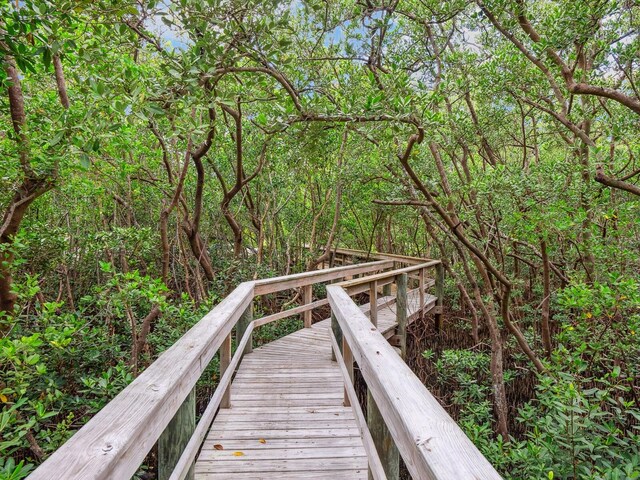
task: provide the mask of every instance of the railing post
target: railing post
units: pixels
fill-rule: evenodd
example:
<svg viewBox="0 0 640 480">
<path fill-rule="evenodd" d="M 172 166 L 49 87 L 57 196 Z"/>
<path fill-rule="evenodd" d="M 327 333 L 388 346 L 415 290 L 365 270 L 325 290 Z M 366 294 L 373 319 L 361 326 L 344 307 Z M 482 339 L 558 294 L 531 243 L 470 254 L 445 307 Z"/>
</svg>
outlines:
<svg viewBox="0 0 640 480">
<path fill-rule="evenodd" d="M 370 284 L 369 301 L 370 299 L 370 319 L 372 324 L 377 327 L 378 322 L 377 299 L 377 281 L 373 280 Z"/>
<path fill-rule="evenodd" d="M 194 387 L 167 426 L 158 441 L 158 480 L 165 480 L 169 479 L 186 446 L 194 432 L 196 423 L 195 406 L 196 395 Z M 194 480 L 194 469 L 193 465 L 184 479 L 189 480 Z"/>
<path fill-rule="evenodd" d="M 303 304 L 307 305 L 312 303 L 312 284 L 303 287 Z M 303 320 L 305 328 L 310 328 L 312 325 L 312 310 L 308 310 L 303 313 Z"/>
<path fill-rule="evenodd" d="M 391 283 L 388 283 L 384 285 L 383 286 L 382 292 L 383 296 L 390 296 L 391 294 Z"/>
<path fill-rule="evenodd" d="M 435 293 L 436 297 L 435 315 L 436 331 L 440 332 L 443 326 L 442 323 L 444 288 L 444 265 L 440 263 L 436 265 Z"/>
<path fill-rule="evenodd" d="M 367 390 L 367 424 L 379 457 L 388 480 L 399 480 L 399 452 L 395 444 L 392 436 L 369 390 Z M 374 480 L 371 472 L 369 469 L 369 480 Z"/>
<path fill-rule="evenodd" d="M 253 319 L 253 300 L 244 312 L 239 319 L 236 325 L 236 342 L 238 345 L 243 337 L 245 332 L 249 326 Z M 246 345 L 243 353 L 246 354 L 253 352 L 252 338 L 250 338 Z M 254 334 L 252 332 L 251 336 Z"/>
<path fill-rule="evenodd" d="M 398 326 L 398 333 L 400 340 L 400 344 L 401 356 L 403 360 L 406 359 L 407 342 L 406 338 L 407 332 L 407 281 L 408 275 L 404 273 L 396 276 L 396 284 L 397 288 L 396 299 L 396 318 Z"/>
<path fill-rule="evenodd" d="M 331 316 L 331 327 L 335 338 L 339 347 L 342 347 L 343 339 L 342 331 L 337 320 L 334 313 L 332 311 Z M 332 348 L 332 361 L 337 361 L 335 354 Z"/>
<path fill-rule="evenodd" d="M 219 351 L 219 378 L 222 378 L 228 368 L 232 358 L 231 351 L 231 332 L 225 339 L 222 344 Z M 226 389 L 220 404 L 220 408 L 230 408 L 231 404 L 230 391 L 230 384 Z"/>
<path fill-rule="evenodd" d="M 425 270 L 424 268 L 419 270 L 419 284 L 418 286 L 419 290 L 419 310 L 423 310 L 425 303 Z"/>
<path fill-rule="evenodd" d="M 343 360 L 347 369 L 351 384 L 353 385 L 354 381 L 353 356 L 352 352 L 346 340 L 343 337 L 342 342 L 342 350 Z M 348 395 L 348 390 L 346 386 L 344 389 L 344 406 L 352 406 Z"/>
</svg>

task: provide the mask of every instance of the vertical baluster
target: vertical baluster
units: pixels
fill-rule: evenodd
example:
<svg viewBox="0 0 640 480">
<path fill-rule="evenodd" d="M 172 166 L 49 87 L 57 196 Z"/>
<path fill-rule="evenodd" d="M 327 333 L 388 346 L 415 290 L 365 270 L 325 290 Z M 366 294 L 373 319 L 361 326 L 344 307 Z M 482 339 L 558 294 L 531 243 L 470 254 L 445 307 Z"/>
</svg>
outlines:
<svg viewBox="0 0 640 480">
<path fill-rule="evenodd" d="M 243 337 L 246 330 L 253 319 L 253 300 L 241 316 L 236 325 L 236 343 L 239 343 Z M 248 354 L 253 351 L 252 338 L 250 338 L 246 345 L 243 353 Z M 250 335 L 253 336 L 253 333 Z"/>
<path fill-rule="evenodd" d="M 353 385 L 354 381 L 353 356 L 352 352 L 346 340 L 343 337 L 342 342 L 342 353 L 344 362 L 348 372 L 351 384 Z M 347 387 L 344 390 L 344 406 L 352 406 L 347 392 Z"/>
<path fill-rule="evenodd" d="M 376 404 L 374 399 L 369 390 L 367 392 L 367 424 L 379 457 L 388 480 L 399 480 L 399 474 L 400 455 L 389 430 L 385 423 L 384 419 Z M 370 470 L 368 479 L 374 480 Z"/>
<path fill-rule="evenodd" d="M 231 361 L 231 333 L 225 339 L 222 344 L 220 348 L 219 373 L 219 378 L 222 378 L 228 368 Z M 230 408 L 231 404 L 230 391 L 230 383 L 226 389 L 223 397 L 221 401 L 220 408 Z"/>
<path fill-rule="evenodd" d="M 424 268 L 419 270 L 419 304 L 419 308 L 421 311 L 424 307 L 425 303 L 425 270 Z"/>
<path fill-rule="evenodd" d="M 396 318 L 398 326 L 398 333 L 400 340 L 401 357 L 406 360 L 406 354 L 407 344 L 406 340 L 407 328 L 407 274 L 404 273 L 396 276 L 396 284 L 397 288 L 396 299 Z"/>
<path fill-rule="evenodd" d="M 435 293 L 437 298 L 436 301 L 435 313 L 436 331 L 440 332 L 442 328 L 443 301 L 444 291 L 444 267 L 442 263 L 436 264 L 436 272 Z"/>
<path fill-rule="evenodd" d="M 383 296 L 390 296 L 391 294 L 391 283 L 386 283 L 382 288 L 382 292 Z"/>
<path fill-rule="evenodd" d="M 378 322 L 377 299 L 377 281 L 373 280 L 375 281 L 370 282 L 369 301 L 370 299 L 370 319 L 372 324 L 377 328 Z"/>
<path fill-rule="evenodd" d="M 307 285 L 303 287 L 303 304 L 307 305 L 312 303 L 312 296 L 313 292 L 312 289 L 312 285 Z M 312 325 L 312 310 L 308 310 L 303 313 L 304 328 L 310 328 Z"/>
<path fill-rule="evenodd" d="M 331 327 L 333 331 L 337 344 L 341 349 L 343 338 L 342 332 L 336 317 L 332 311 L 331 316 Z M 332 356 L 332 361 L 337 361 L 335 354 L 331 348 Z"/>
</svg>

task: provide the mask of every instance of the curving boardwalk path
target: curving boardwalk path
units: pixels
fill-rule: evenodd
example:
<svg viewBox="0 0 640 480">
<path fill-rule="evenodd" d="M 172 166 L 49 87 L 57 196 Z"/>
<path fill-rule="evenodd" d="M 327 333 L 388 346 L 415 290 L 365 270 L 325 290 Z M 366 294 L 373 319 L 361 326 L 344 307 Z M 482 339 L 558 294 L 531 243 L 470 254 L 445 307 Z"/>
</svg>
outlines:
<svg viewBox="0 0 640 480">
<path fill-rule="evenodd" d="M 244 357 L 231 386 L 232 408 L 220 410 L 209 432 L 195 465 L 195 477 L 200 480 L 317 479 L 367 479 L 368 463 L 361 435 L 351 408 L 343 405 L 344 381 L 337 363 L 331 360 L 330 320 L 325 320 L 258 348 Z M 381 297 L 377 301 L 379 330 L 386 336 L 392 336 L 396 327 L 394 297 Z M 419 300 L 416 290 L 408 294 L 408 318 L 410 322 L 419 315 Z M 425 312 L 434 306 L 436 298 L 425 294 Z M 360 307 L 364 312 L 369 311 L 369 304 Z"/>
</svg>

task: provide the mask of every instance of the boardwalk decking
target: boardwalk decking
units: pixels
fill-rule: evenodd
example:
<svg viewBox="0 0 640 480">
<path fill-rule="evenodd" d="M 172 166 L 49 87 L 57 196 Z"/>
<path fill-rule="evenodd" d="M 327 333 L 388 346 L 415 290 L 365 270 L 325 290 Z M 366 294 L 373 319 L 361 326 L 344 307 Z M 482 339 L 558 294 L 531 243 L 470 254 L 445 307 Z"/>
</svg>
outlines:
<svg viewBox="0 0 640 480">
<path fill-rule="evenodd" d="M 331 361 L 330 320 L 325 320 L 256 349 L 244 357 L 231 386 L 232 408 L 220 410 L 203 445 L 195 466 L 195 477 L 201 480 L 288 479 L 367 479 L 368 463 L 361 436 L 351 407 L 343 407 L 344 381 L 337 363 Z M 378 301 L 378 326 L 381 334 L 392 335 L 396 325 L 394 297 L 380 297 Z M 415 290 L 408 295 L 409 322 L 417 316 L 419 308 L 418 294 Z M 435 304 L 435 297 L 425 294 L 425 311 Z M 369 310 L 369 304 L 360 307 L 364 312 Z"/>
</svg>

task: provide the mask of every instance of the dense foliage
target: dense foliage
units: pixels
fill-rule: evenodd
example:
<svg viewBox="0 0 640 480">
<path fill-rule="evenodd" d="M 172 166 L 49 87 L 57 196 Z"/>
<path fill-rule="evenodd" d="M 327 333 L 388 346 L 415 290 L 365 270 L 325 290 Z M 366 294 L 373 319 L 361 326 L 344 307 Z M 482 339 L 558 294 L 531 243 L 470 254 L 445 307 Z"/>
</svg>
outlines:
<svg viewBox="0 0 640 480">
<path fill-rule="evenodd" d="M 0 478 L 22 479 L 240 281 L 314 267 L 324 259 L 309 254 L 304 245 L 327 252 L 334 245 L 439 258 L 446 263 L 450 328 L 462 331 L 473 347 L 430 349 L 423 356 L 440 383 L 456 393 L 446 401 L 470 437 L 507 478 L 640 478 L 640 305 L 639 128 L 640 8 L 636 2 L 609 0 L 342 1 L 128 0 L 0 1 L 0 412 Z M 286 326 L 261 330 L 264 341 L 283 332 Z M 517 402 L 509 392 L 533 378 Z M 263 310 L 292 299 L 265 299 Z"/>
</svg>

